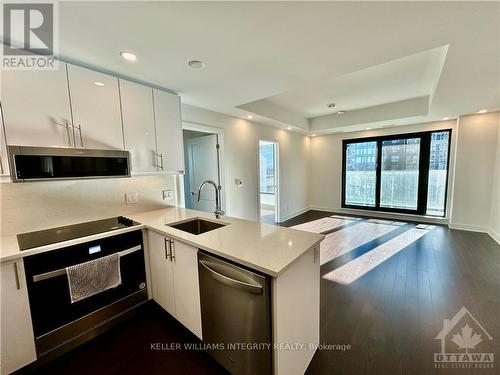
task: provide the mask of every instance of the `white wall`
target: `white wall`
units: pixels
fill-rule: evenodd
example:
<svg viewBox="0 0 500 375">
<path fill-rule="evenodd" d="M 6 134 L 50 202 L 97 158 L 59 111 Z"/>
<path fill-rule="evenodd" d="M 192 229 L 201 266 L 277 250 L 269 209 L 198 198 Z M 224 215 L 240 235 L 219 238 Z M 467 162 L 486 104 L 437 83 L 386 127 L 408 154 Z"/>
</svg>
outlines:
<svg viewBox="0 0 500 375">
<path fill-rule="evenodd" d="M 497 148 L 496 153 L 496 158 L 493 181 L 492 193 L 491 206 L 490 229 L 490 234 L 500 245 L 500 114 L 499 112 L 498 121 Z"/>
<path fill-rule="evenodd" d="M 224 166 L 226 197 L 226 210 L 227 215 L 254 220 L 258 219 L 258 139 L 264 139 L 279 142 L 279 166 L 280 196 L 279 209 L 281 221 L 300 213 L 308 208 L 308 163 L 310 138 L 303 135 L 228 116 L 215 112 L 187 105 L 182 105 L 182 116 L 183 122 L 205 125 L 224 129 L 224 153 L 223 158 Z M 242 187 L 237 187 L 233 181 L 238 178 L 243 181 Z"/>
<path fill-rule="evenodd" d="M 452 129 L 451 156 L 453 154 L 456 137 L 456 121 L 443 121 L 431 123 L 386 128 L 354 132 L 313 137 L 311 141 L 310 176 L 309 201 L 312 208 L 337 211 L 349 211 L 341 209 L 342 165 L 342 141 L 345 139 L 351 139 L 394 134 L 400 134 L 423 131 L 445 129 Z M 450 171 L 452 174 L 453 168 L 453 161 L 450 157 Z M 363 212 L 370 214 L 369 210 Z M 453 180 L 451 174 L 449 180 Z M 376 213 L 380 216 L 385 215 Z"/>
<path fill-rule="evenodd" d="M 488 232 L 490 224 L 492 205 L 492 191 L 498 138 L 499 112 L 465 116 L 460 117 L 458 127 L 458 138 L 457 143 L 455 177 L 452 194 L 453 200 L 450 227 L 458 229 L 474 230 Z"/>
<path fill-rule="evenodd" d="M 175 190 L 178 177 L 170 176 L 143 176 L 129 178 L 59 181 L 36 182 L 26 183 L 0 183 L 1 209 L 1 236 L 7 236 L 20 233 L 92 220 L 150 210 L 163 207 L 168 204 L 176 204 L 171 201 L 163 201 L 162 196 L 162 190 L 167 189 Z M 137 192 L 139 199 L 138 204 L 125 205 L 125 193 Z"/>
</svg>

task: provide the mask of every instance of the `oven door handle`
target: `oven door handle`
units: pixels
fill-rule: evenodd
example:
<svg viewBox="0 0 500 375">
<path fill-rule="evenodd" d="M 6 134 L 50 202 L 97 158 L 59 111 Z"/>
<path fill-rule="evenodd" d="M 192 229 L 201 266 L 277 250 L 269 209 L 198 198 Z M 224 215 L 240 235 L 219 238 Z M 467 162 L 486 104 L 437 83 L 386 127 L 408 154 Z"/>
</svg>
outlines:
<svg viewBox="0 0 500 375">
<path fill-rule="evenodd" d="M 63 268 L 43 273 L 36 275 L 33 276 L 33 282 L 37 282 L 45 280 L 64 275 L 66 274 L 66 268 Z M 142 245 L 138 245 L 120 252 L 118 252 L 120 258 L 142 249 Z"/>
</svg>

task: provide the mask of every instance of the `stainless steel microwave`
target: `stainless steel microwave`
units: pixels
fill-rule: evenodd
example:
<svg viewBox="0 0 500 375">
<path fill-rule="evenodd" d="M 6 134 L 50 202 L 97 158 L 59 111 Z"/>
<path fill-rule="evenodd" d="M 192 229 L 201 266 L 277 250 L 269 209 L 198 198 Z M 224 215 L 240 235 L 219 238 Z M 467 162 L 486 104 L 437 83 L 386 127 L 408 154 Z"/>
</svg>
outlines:
<svg viewBox="0 0 500 375">
<path fill-rule="evenodd" d="M 13 182 L 22 182 L 54 180 L 88 179 L 118 177 L 130 177 L 130 154 L 128 151 L 116 150 L 100 150 L 71 148 L 49 147 L 15 146 L 11 144 L 8 148 L 9 160 L 11 168 L 11 176 Z"/>
</svg>

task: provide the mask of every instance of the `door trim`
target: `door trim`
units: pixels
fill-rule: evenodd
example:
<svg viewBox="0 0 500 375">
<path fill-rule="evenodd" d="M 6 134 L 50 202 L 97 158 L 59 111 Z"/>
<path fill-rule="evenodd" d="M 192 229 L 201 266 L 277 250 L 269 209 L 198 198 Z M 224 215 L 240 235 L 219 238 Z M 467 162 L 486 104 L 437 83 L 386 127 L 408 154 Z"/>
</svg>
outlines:
<svg viewBox="0 0 500 375">
<path fill-rule="evenodd" d="M 220 184 L 222 188 L 221 199 L 221 207 L 223 211 L 225 211 L 226 215 L 229 215 L 226 204 L 227 192 L 226 180 L 225 171 L 225 152 L 224 141 L 225 129 L 221 128 L 213 127 L 202 124 L 186 121 L 182 121 L 182 130 L 188 130 L 212 134 L 216 134 L 218 138 L 220 163 L 219 164 Z M 184 190 L 185 188 L 183 179 L 181 179 L 182 183 L 181 189 L 183 198 L 184 196 Z M 181 203 L 184 204 L 180 207 L 185 207 L 185 201 L 184 197 Z M 184 143 L 184 136 L 183 141 Z"/>
</svg>

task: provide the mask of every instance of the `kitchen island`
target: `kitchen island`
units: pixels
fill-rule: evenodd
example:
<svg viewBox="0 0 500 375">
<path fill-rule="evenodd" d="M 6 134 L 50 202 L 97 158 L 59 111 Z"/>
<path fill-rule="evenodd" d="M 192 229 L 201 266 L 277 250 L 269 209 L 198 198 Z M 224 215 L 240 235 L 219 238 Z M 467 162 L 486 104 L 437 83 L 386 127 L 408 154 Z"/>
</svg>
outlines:
<svg viewBox="0 0 500 375">
<path fill-rule="evenodd" d="M 273 357 L 273 374 L 304 374 L 316 350 L 319 340 L 320 275 L 319 248 L 323 235 L 229 217 L 215 218 L 212 214 L 181 208 L 169 208 L 129 216 L 134 220 L 141 223 L 148 229 L 249 268 L 271 276 L 271 306 Z M 175 223 L 187 221 L 200 218 L 226 225 L 199 235 L 192 234 L 169 226 Z"/>
<path fill-rule="evenodd" d="M 128 216 L 139 225 L 114 231 L 113 235 L 141 229 L 145 235 L 145 253 L 150 297 L 164 307 L 162 297 L 171 298 L 162 280 L 157 278 L 165 276 L 160 263 L 167 263 L 170 254 L 170 272 L 178 272 L 171 280 L 176 289 L 171 292 L 178 300 L 174 304 L 176 310 L 165 309 L 203 340 L 201 325 L 200 295 L 198 281 L 198 250 L 267 276 L 270 280 L 270 305 L 272 352 L 272 373 L 277 374 L 303 374 L 312 359 L 319 342 L 320 277 L 319 244 L 323 239 L 322 235 L 225 216 L 217 220 L 212 214 L 176 207 L 169 207 Z M 2 238 L 1 259 L 3 264 L 17 262 L 20 276 L 24 276 L 23 257 L 46 252 L 77 244 L 99 239 L 112 234 L 100 233 L 94 235 L 20 251 L 14 237 Z M 193 234 L 170 226 L 195 219 L 201 219 L 222 226 L 200 234 Z M 7 322 L 6 315 L 2 314 L 2 328 Z M 28 315 L 29 308 L 23 308 Z M 22 301 L 26 303 L 28 299 L 24 297 Z"/>
</svg>

